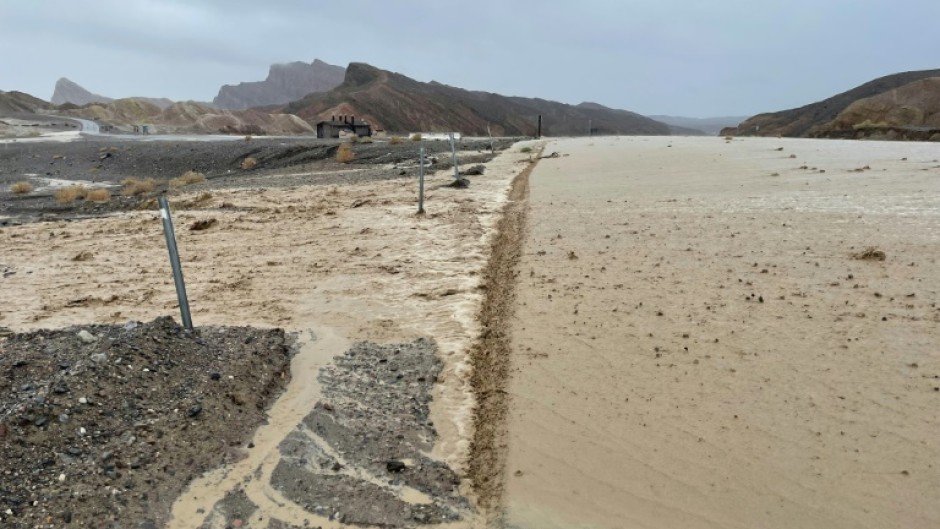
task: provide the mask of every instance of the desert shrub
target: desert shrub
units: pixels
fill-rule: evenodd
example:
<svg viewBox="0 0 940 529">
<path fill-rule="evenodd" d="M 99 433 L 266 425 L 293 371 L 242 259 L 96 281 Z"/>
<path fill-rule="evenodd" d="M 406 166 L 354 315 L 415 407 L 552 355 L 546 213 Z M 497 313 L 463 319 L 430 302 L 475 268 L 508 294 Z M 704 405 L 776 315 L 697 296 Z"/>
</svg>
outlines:
<svg viewBox="0 0 940 529">
<path fill-rule="evenodd" d="M 341 163 L 350 163 L 355 157 L 354 153 L 350 144 L 344 143 L 339 146 L 336 156 L 336 160 Z"/>
<path fill-rule="evenodd" d="M 250 143 L 252 139 L 252 135 L 250 134 L 249 134 L 244 137 L 244 141 L 247 143 Z"/>
<path fill-rule="evenodd" d="M 412 134 L 411 139 L 412 141 L 417 142 L 422 141 L 423 137 L 422 134 L 418 133 L 414 133 L 416 134 Z"/>
<path fill-rule="evenodd" d="M 111 194 L 109 190 L 105 188 L 96 188 L 87 191 L 85 198 L 88 201 L 103 203 L 107 202 L 111 199 Z"/>
<path fill-rule="evenodd" d="M 33 190 L 33 186 L 29 182 L 21 181 L 13 184 L 10 189 L 12 193 L 17 194 L 25 194 L 29 193 Z"/>
<path fill-rule="evenodd" d="M 364 136 L 358 140 L 362 143 L 369 144 L 373 143 L 373 139 L 372 138 L 368 136 Z"/>
<path fill-rule="evenodd" d="M 178 177 L 170 180 L 168 185 L 172 188 L 179 188 L 206 181 L 206 178 L 204 174 L 191 170 Z"/>
<path fill-rule="evenodd" d="M 243 170 L 250 170 L 257 166 L 257 160 L 252 157 L 248 157 L 243 159 L 240 165 Z"/>
<path fill-rule="evenodd" d="M 359 142 L 360 138 L 355 134 L 351 134 L 347 139 L 348 142 L 354 144 Z"/>
<path fill-rule="evenodd" d="M 121 182 L 123 186 L 122 191 L 122 195 L 127 196 L 136 196 L 153 191 L 156 187 L 156 181 L 152 179 L 128 178 Z"/>
<path fill-rule="evenodd" d="M 522 147 L 520 150 L 521 153 L 530 153 L 532 152 L 532 148 L 527 146 L 526 147 Z"/>
<path fill-rule="evenodd" d="M 389 139 L 389 143 L 395 145 L 402 143 L 403 139 L 401 137 L 397 136 L 393 136 Z"/>
<path fill-rule="evenodd" d="M 67 204 L 79 199 L 85 198 L 87 194 L 87 190 L 84 186 L 74 185 L 59 189 L 54 194 L 54 199 L 61 204 Z"/>
</svg>

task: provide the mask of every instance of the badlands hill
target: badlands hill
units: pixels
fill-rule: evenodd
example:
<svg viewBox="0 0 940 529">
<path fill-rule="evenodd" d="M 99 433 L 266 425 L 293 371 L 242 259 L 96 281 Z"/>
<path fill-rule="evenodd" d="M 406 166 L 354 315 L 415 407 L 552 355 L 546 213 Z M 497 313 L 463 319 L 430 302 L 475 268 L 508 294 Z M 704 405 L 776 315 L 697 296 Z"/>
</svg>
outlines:
<svg viewBox="0 0 940 529">
<path fill-rule="evenodd" d="M 794 109 L 757 115 L 746 120 L 735 128 L 723 131 L 724 134 L 734 134 L 744 136 L 774 136 L 807 137 L 828 136 L 833 129 L 829 125 L 851 106 L 861 100 L 880 96 L 915 82 L 934 77 L 940 77 L 940 70 L 927 70 L 900 73 L 879 78 L 825 100 Z M 850 115 L 844 116 L 839 127 L 861 125 L 866 121 L 880 122 L 877 113 L 888 114 L 882 110 L 877 110 L 870 116 L 865 114 L 868 107 L 856 107 Z M 899 108 L 892 114 L 898 127 L 913 126 L 920 111 L 906 113 Z M 911 116 L 913 120 L 899 119 L 903 116 Z M 849 125 L 847 119 L 855 120 Z M 882 105 L 888 101 L 883 99 Z"/>
<path fill-rule="evenodd" d="M 31 114 L 51 109 L 54 106 L 45 101 L 25 93 L 16 91 L 4 92 L 0 90 L 0 116 L 14 114 Z"/>
<path fill-rule="evenodd" d="M 51 102 L 55 105 L 60 106 L 64 105 L 68 108 L 71 106 L 82 106 L 95 103 L 106 104 L 115 101 L 115 99 L 93 93 L 74 82 L 66 78 L 60 78 L 56 84 Z M 149 103 L 157 106 L 162 109 L 166 108 L 173 104 L 172 100 L 165 98 L 137 97 L 127 98 Z"/>
<path fill-rule="evenodd" d="M 62 115 L 94 120 L 104 124 L 110 124 L 120 128 L 126 128 L 138 124 L 146 124 L 155 128 L 154 132 L 252 134 L 300 134 L 313 132 L 313 128 L 297 116 L 277 113 L 273 114 L 254 110 L 233 111 L 217 109 L 195 102 L 178 102 L 162 109 L 158 106 L 138 98 L 117 99 L 107 104 L 96 103 L 77 108 L 64 109 L 60 111 Z"/>
<path fill-rule="evenodd" d="M 237 85 L 224 85 L 212 102 L 215 106 L 225 109 L 244 109 L 254 107 L 277 105 L 284 105 L 302 98 L 308 94 L 328 91 L 340 85 L 344 81 L 345 71 L 343 67 L 331 65 L 317 59 L 310 64 L 299 62 L 272 65 L 266 80 L 255 82 L 244 82 Z"/>
<path fill-rule="evenodd" d="M 831 121 L 817 128 L 813 134 L 818 137 L 826 137 L 929 140 L 940 141 L 940 77 L 933 77 L 916 81 L 872 97 L 861 99 L 851 104 Z"/>
<path fill-rule="evenodd" d="M 574 106 L 542 99 L 503 96 L 497 94 L 460 89 L 435 82 L 425 83 L 362 63 L 353 63 L 348 66 L 343 84 L 328 92 L 309 95 L 286 106 L 284 111 L 301 117 L 311 123 L 341 115 L 349 115 L 368 121 L 375 128 L 396 132 L 419 131 L 437 132 L 459 131 L 467 135 L 533 135 L 536 131 L 538 114 L 543 116 L 543 135 L 583 135 L 587 133 L 589 121 L 595 134 L 631 134 L 670 135 L 670 129 L 667 125 L 625 110 L 615 110 L 594 104 Z"/>
</svg>

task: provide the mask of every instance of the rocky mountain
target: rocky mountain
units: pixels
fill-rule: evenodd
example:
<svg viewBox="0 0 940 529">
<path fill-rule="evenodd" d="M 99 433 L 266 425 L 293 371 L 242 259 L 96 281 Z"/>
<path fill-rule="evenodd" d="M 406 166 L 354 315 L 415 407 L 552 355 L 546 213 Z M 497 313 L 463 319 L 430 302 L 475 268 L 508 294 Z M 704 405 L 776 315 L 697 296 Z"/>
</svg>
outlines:
<svg viewBox="0 0 940 529">
<path fill-rule="evenodd" d="M 51 102 L 55 105 L 61 105 L 69 103 L 76 105 L 85 105 L 91 103 L 107 103 L 113 101 L 113 99 L 90 92 L 79 85 L 64 77 L 57 80 Z"/>
<path fill-rule="evenodd" d="M 178 102 L 162 108 L 141 98 L 118 99 L 108 104 L 97 103 L 76 108 L 62 109 L 60 114 L 92 120 L 128 131 L 135 125 L 149 125 L 154 133 L 212 133 L 235 134 L 311 134 L 314 130 L 308 123 L 296 116 L 279 113 L 267 113 L 251 109 L 239 111 L 233 111 L 213 108 L 201 103 L 191 102 Z"/>
<path fill-rule="evenodd" d="M 690 129 L 694 131 L 700 131 L 700 134 L 709 135 L 718 135 L 722 129 L 729 127 L 733 127 L 747 119 L 747 116 L 714 117 L 708 118 L 694 118 L 677 116 L 661 115 L 649 115 L 650 118 L 674 127 L 678 127 L 682 129 Z"/>
<path fill-rule="evenodd" d="M 48 102 L 25 93 L 16 91 L 4 92 L 0 90 L 0 115 L 19 114 L 32 114 L 37 112 L 51 109 L 52 105 Z"/>
<path fill-rule="evenodd" d="M 328 91 L 340 85 L 344 81 L 345 71 L 343 67 L 331 65 L 317 59 L 311 63 L 295 62 L 271 65 L 267 78 L 263 81 L 241 83 L 237 85 L 224 85 L 213 101 L 214 106 L 225 109 L 240 109 L 276 105 L 283 105 L 298 100 L 311 93 Z"/>
<path fill-rule="evenodd" d="M 760 135 L 767 136 L 813 137 L 823 133 L 827 124 L 835 119 L 852 104 L 862 99 L 874 97 L 924 79 L 940 76 L 940 70 L 926 70 L 900 73 L 879 78 L 827 99 L 798 108 L 753 116 L 741 123 L 735 128 L 724 131 L 724 133 L 746 136 Z M 858 116 L 864 121 L 865 117 Z"/>
<path fill-rule="evenodd" d="M 369 122 L 373 127 L 393 132 L 435 132 L 458 131 L 466 135 L 484 135 L 507 136 L 535 134 L 539 114 L 543 117 L 543 135 L 587 135 L 589 122 L 595 134 L 633 134 L 670 135 L 670 128 L 666 125 L 629 111 L 612 109 L 591 103 L 576 106 L 540 99 L 502 96 L 498 94 L 460 89 L 435 82 L 423 83 L 400 74 L 379 69 L 363 63 L 352 63 L 347 67 L 344 82 L 329 92 L 309 95 L 286 106 L 284 111 L 300 116 L 312 124 L 339 115 L 353 116 Z"/>
</svg>

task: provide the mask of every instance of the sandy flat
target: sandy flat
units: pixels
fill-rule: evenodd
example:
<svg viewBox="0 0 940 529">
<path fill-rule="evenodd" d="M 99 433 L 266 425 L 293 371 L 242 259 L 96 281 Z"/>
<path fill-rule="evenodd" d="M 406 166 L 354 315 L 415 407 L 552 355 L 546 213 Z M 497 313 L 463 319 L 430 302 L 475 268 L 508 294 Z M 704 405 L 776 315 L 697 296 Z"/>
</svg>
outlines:
<svg viewBox="0 0 940 529">
<path fill-rule="evenodd" d="M 571 155 L 542 161 L 531 177 L 530 232 L 521 263 L 514 324 L 506 506 L 508 526 L 523 528 L 624 528 L 940 528 L 940 267 L 940 146 L 933 144 L 764 139 L 678 138 L 598 138 L 550 142 L 545 151 Z M 867 246 L 885 252 L 885 261 L 854 259 Z"/>
</svg>

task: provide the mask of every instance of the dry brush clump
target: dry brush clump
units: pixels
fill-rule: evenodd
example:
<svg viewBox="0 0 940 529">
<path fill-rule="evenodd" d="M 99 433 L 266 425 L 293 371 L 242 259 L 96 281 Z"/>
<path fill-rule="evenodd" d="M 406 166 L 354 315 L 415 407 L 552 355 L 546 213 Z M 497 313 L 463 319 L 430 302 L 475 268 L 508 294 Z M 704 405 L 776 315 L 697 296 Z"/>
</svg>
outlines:
<svg viewBox="0 0 940 529">
<path fill-rule="evenodd" d="M 415 142 L 419 142 L 423 140 L 423 138 L 422 134 L 418 133 L 416 133 L 411 136 L 411 140 Z"/>
<path fill-rule="evenodd" d="M 402 143 L 403 139 L 399 136 L 393 136 L 389 139 L 389 143 L 393 145 L 397 145 Z"/>
<path fill-rule="evenodd" d="M 17 194 L 25 194 L 29 193 L 33 190 L 33 186 L 29 182 L 25 181 L 21 181 L 13 184 L 10 189 L 12 193 Z"/>
<path fill-rule="evenodd" d="M 109 202 L 111 198 L 111 193 L 109 189 L 103 188 L 96 188 L 87 191 L 85 198 L 88 201 L 94 202 L 103 203 Z"/>
<path fill-rule="evenodd" d="M 150 178 L 144 179 L 135 178 L 131 177 L 122 181 L 122 195 L 129 197 L 137 196 L 151 192 L 155 189 L 157 184 L 155 180 Z"/>
<path fill-rule="evenodd" d="M 203 182 L 206 180 L 206 176 L 202 173 L 190 170 L 180 176 L 169 181 L 169 186 L 172 188 L 179 188 Z"/>
<path fill-rule="evenodd" d="M 252 157 L 248 157 L 243 159 L 240 165 L 241 169 L 246 170 L 250 170 L 257 166 L 257 160 Z"/>
<path fill-rule="evenodd" d="M 863 251 L 859 252 L 853 254 L 852 257 L 857 260 L 876 261 L 886 261 L 886 256 L 885 252 L 875 247 L 866 247 Z"/>
<path fill-rule="evenodd" d="M 87 195 L 88 191 L 84 186 L 76 185 L 65 187 L 58 190 L 54 193 L 54 198 L 58 204 L 67 204 L 79 199 L 84 199 Z"/>
<path fill-rule="evenodd" d="M 355 157 L 355 155 L 350 144 L 344 143 L 339 146 L 336 156 L 336 160 L 341 163 L 347 164 L 351 162 Z"/>
</svg>

